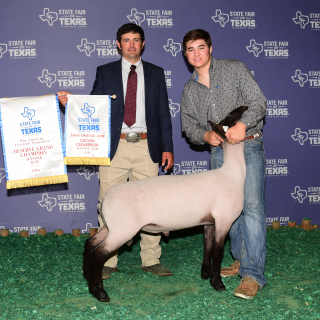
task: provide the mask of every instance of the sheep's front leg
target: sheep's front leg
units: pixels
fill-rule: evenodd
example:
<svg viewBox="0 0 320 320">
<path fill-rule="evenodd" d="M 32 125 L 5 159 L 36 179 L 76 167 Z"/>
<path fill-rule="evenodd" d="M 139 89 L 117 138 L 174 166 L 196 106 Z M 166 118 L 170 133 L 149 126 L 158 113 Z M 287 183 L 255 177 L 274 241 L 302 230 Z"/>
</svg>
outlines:
<svg viewBox="0 0 320 320">
<path fill-rule="evenodd" d="M 211 262 L 213 255 L 215 231 L 215 226 L 213 225 L 205 225 L 204 228 L 204 255 L 203 262 L 201 270 L 201 278 L 205 280 L 207 280 L 210 276 Z"/>
<path fill-rule="evenodd" d="M 214 249 L 213 256 L 213 260 L 211 268 L 210 278 L 210 282 L 213 287 L 218 291 L 225 291 L 226 289 L 222 281 L 220 273 L 221 271 L 221 265 L 223 257 L 224 247 L 224 242 L 226 234 L 217 236 L 217 231 L 215 231 Z"/>
<path fill-rule="evenodd" d="M 95 296 L 99 302 L 106 302 L 110 300 L 107 293 L 103 288 L 102 274 L 102 270 L 104 263 L 108 257 L 110 253 L 104 249 L 103 242 L 105 239 L 105 234 L 108 234 L 107 228 L 105 226 L 99 233 L 92 238 L 87 240 L 85 244 L 83 256 L 83 266 L 84 276 L 88 283 L 89 288 L 89 292 Z"/>
</svg>

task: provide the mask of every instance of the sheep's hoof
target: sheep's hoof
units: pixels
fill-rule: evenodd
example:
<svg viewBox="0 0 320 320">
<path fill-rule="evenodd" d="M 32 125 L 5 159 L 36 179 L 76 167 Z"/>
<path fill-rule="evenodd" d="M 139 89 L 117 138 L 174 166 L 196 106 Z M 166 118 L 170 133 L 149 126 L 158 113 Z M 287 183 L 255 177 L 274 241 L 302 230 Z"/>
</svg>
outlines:
<svg viewBox="0 0 320 320">
<path fill-rule="evenodd" d="M 95 289 L 94 290 L 90 290 L 91 294 L 100 302 L 106 302 L 110 301 L 110 299 L 108 295 L 104 289 L 99 290 Z"/>
<path fill-rule="evenodd" d="M 210 275 L 210 273 L 205 272 L 201 272 L 201 277 L 204 281 L 205 280 L 209 279 Z"/>
<path fill-rule="evenodd" d="M 219 281 L 215 282 L 211 280 L 210 282 L 213 288 L 217 291 L 226 291 L 226 289 L 223 283 L 220 280 L 220 284 Z"/>
</svg>

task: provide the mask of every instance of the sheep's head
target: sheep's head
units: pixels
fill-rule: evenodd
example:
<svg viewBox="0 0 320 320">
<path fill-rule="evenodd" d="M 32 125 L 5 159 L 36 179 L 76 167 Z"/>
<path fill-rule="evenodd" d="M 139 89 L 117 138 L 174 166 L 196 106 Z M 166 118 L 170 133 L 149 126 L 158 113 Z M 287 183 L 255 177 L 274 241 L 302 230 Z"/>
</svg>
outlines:
<svg viewBox="0 0 320 320">
<path fill-rule="evenodd" d="M 225 140 L 227 139 L 224 133 L 228 130 L 227 129 L 235 125 L 241 118 L 243 114 L 249 108 L 246 106 L 240 106 L 229 113 L 226 118 L 221 121 L 217 124 L 213 123 L 214 122 L 208 121 L 208 122 L 212 128 L 212 130 L 218 134 Z"/>
</svg>

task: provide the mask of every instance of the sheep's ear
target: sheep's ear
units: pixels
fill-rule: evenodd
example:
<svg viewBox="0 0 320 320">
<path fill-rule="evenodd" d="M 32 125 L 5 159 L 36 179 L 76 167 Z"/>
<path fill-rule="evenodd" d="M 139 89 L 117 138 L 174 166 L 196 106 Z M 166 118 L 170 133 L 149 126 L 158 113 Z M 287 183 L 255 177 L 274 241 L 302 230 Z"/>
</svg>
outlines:
<svg viewBox="0 0 320 320">
<path fill-rule="evenodd" d="M 229 113 L 226 118 L 219 122 L 219 124 L 224 126 L 231 127 L 235 125 L 241 118 L 243 114 L 249 108 L 246 106 L 240 106 Z"/>
<path fill-rule="evenodd" d="M 225 132 L 225 131 L 222 125 L 213 123 L 214 122 L 209 121 L 208 122 L 210 125 L 212 129 L 212 131 L 216 132 L 218 135 L 224 139 L 226 139 Z"/>
</svg>

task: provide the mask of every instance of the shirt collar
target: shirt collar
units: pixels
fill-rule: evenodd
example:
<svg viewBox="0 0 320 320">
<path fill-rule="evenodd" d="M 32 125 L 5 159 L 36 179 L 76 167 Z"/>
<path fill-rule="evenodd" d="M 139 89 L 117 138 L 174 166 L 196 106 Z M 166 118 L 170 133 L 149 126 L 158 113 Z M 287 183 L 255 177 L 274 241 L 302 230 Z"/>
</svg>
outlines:
<svg viewBox="0 0 320 320">
<path fill-rule="evenodd" d="M 215 58 L 212 55 L 211 57 L 211 62 L 209 68 L 209 73 L 212 73 L 216 66 L 216 62 L 217 63 Z M 192 80 L 197 81 L 198 79 L 198 74 L 196 70 L 194 70 L 191 78 Z"/>
<path fill-rule="evenodd" d="M 132 64 L 128 61 L 122 57 L 121 62 L 122 60 L 122 66 L 128 73 L 130 70 L 130 68 Z M 142 63 L 141 57 L 140 57 L 139 61 L 134 64 L 136 67 L 137 70 L 141 65 Z"/>
</svg>

